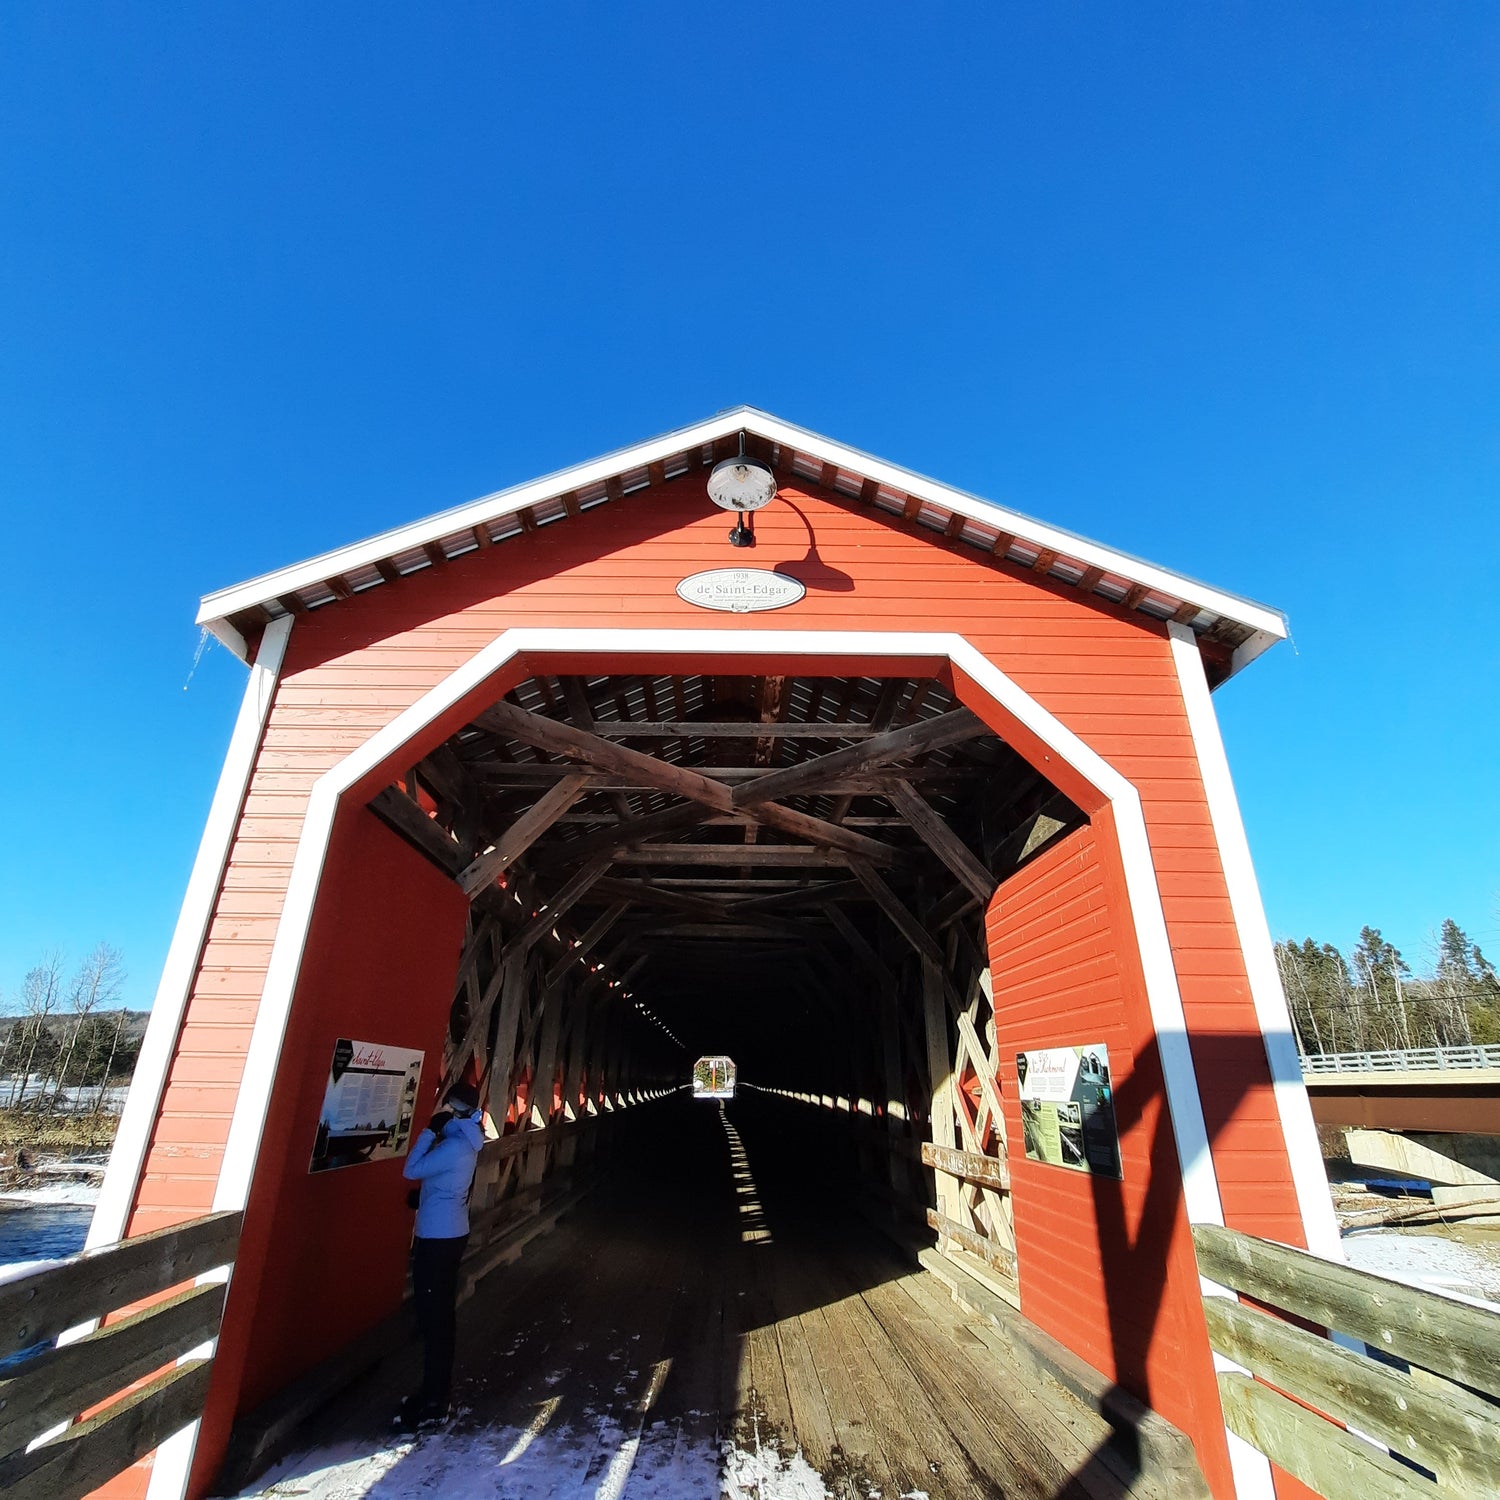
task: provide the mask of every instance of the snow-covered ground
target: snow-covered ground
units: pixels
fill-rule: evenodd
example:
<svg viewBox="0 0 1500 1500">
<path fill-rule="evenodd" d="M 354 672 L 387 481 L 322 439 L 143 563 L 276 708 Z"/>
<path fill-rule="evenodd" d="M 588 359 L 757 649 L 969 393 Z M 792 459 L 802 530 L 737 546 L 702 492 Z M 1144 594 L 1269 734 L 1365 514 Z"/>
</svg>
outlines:
<svg viewBox="0 0 1500 1500">
<path fill-rule="evenodd" d="M 773 1446 L 747 1448 L 688 1434 L 680 1424 L 659 1423 L 632 1430 L 609 1415 L 559 1427 L 550 1425 L 556 1403 L 542 1402 L 528 1428 L 465 1428 L 462 1413 L 452 1430 L 393 1441 L 369 1453 L 369 1445 L 350 1442 L 284 1460 L 242 1495 L 260 1500 L 386 1500 L 431 1494 L 450 1500 L 710 1500 L 825 1500 L 832 1493 L 799 1452 L 786 1457 Z M 914 1491 L 899 1500 L 926 1500 L 924 1492 Z"/>
<path fill-rule="evenodd" d="M 1342 1243 L 1350 1265 L 1423 1289 L 1484 1303 L 1500 1312 L 1500 1242 L 1471 1244 L 1429 1233 L 1385 1227 L 1347 1232 Z"/>
<path fill-rule="evenodd" d="M 92 1207 L 97 1204 L 100 1192 L 98 1181 L 67 1181 L 45 1184 L 40 1186 L 0 1191 L 0 1205 L 7 1206 L 33 1205 L 38 1206 L 53 1206 L 64 1205 Z"/>
</svg>

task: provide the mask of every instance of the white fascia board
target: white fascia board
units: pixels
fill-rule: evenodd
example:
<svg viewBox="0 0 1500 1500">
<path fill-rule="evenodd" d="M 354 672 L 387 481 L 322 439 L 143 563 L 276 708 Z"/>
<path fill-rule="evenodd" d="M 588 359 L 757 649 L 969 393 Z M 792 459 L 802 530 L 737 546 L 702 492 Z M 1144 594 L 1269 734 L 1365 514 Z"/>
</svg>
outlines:
<svg viewBox="0 0 1500 1500">
<path fill-rule="evenodd" d="M 378 535 L 202 597 L 197 623 L 205 625 L 279 596 L 476 525 L 498 519 L 547 500 L 618 476 L 622 471 L 645 466 L 747 426 L 744 410 L 721 414 L 710 419 L 502 491 L 498 491 Z"/>
<path fill-rule="evenodd" d="M 1228 618 L 1278 640 L 1288 634 L 1285 614 L 1266 605 L 1235 595 L 1001 505 L 892 464 L 758 411 L 750 431 L 863 475 L 879 483 L 971 519 L 977 523 L 1013 534 L 1016 538 L 1127 579 Z"/>
<path fill-rule="evenodd" d="M 1235 670 L 1288 632 L 1284 615 L 1271 607 L 1237 596 L 864 453 L 750 407 L 738 407 L 701 422 L 506 490 L 501 491 L 203 597 L 197 619 L 235 649 L 219 628 L 232 614 L 465 529 L 499 519 L 562 494 L 590 486 L 742 430 L 863 477 L 1043 549 L 1047 549 L 1240 623 L 1253 631 L 1254 651 L 1236 653 Z"/>
</svg>

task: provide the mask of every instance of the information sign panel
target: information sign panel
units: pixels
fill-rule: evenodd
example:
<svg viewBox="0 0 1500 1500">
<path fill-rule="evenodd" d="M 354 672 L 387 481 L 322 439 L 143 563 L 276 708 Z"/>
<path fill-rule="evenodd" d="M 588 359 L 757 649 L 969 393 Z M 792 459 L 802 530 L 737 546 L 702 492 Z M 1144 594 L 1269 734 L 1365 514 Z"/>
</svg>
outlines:
<svg viewBox="0 0 1500 1500">
<path fill-rule="evenodd" d="M 1119 1179 L 1122 1173 L 1107 1047 L 1103 1043 L 1021 1052 L 1016 1057 L 1026 1158 L 1079 1171 Z"/>
<path fill-rule="evenodd" d="M 312 1173 L 405 1155 L 408 1148 L 424 1052 L 341 1038 L 335 1046 L 309 1168 Z"/>
</svg>

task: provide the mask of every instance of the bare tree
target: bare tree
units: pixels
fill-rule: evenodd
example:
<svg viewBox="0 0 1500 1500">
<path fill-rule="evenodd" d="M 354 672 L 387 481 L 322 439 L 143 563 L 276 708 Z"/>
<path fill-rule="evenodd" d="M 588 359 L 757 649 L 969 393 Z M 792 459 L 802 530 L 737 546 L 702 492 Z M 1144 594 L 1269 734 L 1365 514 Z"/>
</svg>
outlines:
<svg viewBox="0 0 1500 1500">
<path fill-rule="evenodd" d="M 24 1032 L 22 1044 L 25 1048 L 25 1059 L 17 1076 L 13 1077 L 8 1104 L 12 1106 L 24 1101 L 30 1077 L 39 1047 L 49 1036 L 49 1020 L 60 1004 L 63 982 L 63 954 L 54 950 L 45 956 L 42 963 L 28 972 L 23 981 L 21 994 Z"/>
<path fill-rule="evenodd" d="M 96 1117 L 102 1111 L 128 1013 L 123 1007 L 117 1010 L 110 1038 L 109 1048 L 95 1096 L 91 1114 Z"/>
<path fill-rule="evenodd" d="M 9 1059 L 12 1046 L 18 1036 L 20 1028 L 18 1021 L 13 1021 L 6 1027 L 3 1041 L 0 1041 L 0 1077 L 6 1076 L 6 1069 Z M 6 1010 L 6 1003 L 4 995 L 0 991 L 0 1014 Z"/>
<path fill-rule="evenodd" d="M 68 1004 L 73 1016 L 73 1022 L 59 1056 L 52 1096 L 54 1108 L 61 1102 L 68 1071 L 73 1062 L 82 1036 L 88 1032 L 89 1046 L 83 1061 L 85 1068 L 96 1043 L 94 1019 L 96 1012 L 106 1008 L 118 1000 L 124 974 L 120 951 L 101 941 L 83 961 L 74 977 L 68 996 Z"/>
</svg>

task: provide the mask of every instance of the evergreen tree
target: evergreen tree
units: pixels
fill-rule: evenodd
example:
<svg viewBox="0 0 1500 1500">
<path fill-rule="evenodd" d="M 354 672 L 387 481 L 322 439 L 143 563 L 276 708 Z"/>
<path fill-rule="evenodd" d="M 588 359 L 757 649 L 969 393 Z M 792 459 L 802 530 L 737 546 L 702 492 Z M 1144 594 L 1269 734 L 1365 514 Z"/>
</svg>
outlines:
<svg viewBox="0 0 1500 1500">
<path fill-rule="evenodd" d="M 1310 936 L 1301 942 L 1287 941 L 1275 945 L 1278 966 L 1302 1052 L 1318 1053 L 1358 1050 L 1363 1047 L 1348 965 L 1339 949 L 1330 944 L 1319 945 Z"/>
<path fill-rule="evenodd" d="M 1411 976 L 1411 970 L 1399 950 L 1385 939 L 1378 928 L 1364 926 L 1351 958 L 1362 1005 L 1368 1002 L 1365 1027 L 1371 1039 L 1367 1045 L 1374 1050 L 1405 1050 L 1415 1046 L 1402 980 Z"/>
<path fill-rule="evenodd" d="M 1434 1029 L 1444 1033 L 1437 1038 L 1437 1045 L 1471 1045 L 1500 1040 L 1500 982 L 1493 966 L 1452 918 L 1444 919 L 1437 940 L 1437 952 L 1432 989 Z"/>
</svg>

